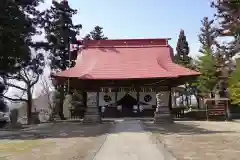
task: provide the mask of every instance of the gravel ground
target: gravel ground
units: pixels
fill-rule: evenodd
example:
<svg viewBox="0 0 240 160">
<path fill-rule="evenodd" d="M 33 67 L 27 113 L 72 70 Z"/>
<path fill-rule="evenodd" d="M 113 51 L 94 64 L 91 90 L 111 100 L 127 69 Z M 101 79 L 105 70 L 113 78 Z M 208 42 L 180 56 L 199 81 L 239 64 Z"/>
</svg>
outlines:
<svg viewBox="0 0 240 160">
<path fill-rule="evenodd" d="M 176 122 L 173 124 L 168 125 L 164 124 L 160 125 L 156 125 L 149 121 L 144 122 L 144 128 L 147 130 L 152 132 L 152 140 L 158 143 L 164 144 L 165 148 L 171 152 L 177 159 L 182 160 L 235 160 L 239 159 L 240 155 L 240 123 L 232 122 L 216 122 L 198 121 L 194 121 Z"/>
<path fill-rule="evenodd" d="M 48 124 L 44 126 L 39 127 L 33 127 L 33 129 L 23 130 L 13 134 L 8 134 L 0 135 L 0 159 L 13 160 L 52 160 L 90 160 L 94 155 L 100 147 L 104 141 L 107 135 L 110 128 L 112 127 L 113 123 L 109 122 L 97 125 L 85 125 L 80 123 L 72 122 L 62 122 L 60 123 L 52 124 Z"/>
</svg>

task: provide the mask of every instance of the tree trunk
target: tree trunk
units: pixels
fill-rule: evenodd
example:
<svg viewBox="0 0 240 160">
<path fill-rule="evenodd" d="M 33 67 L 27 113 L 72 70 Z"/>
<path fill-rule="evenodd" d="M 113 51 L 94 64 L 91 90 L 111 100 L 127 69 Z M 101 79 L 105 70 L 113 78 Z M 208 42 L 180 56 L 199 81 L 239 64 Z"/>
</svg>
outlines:
<svg viewBox="0 0 240 160">
<path fill-rule="evenodd" d="M 62 84 L 59 88 L 60 97 L 59 101 L 59 105 L 58 108 L 59 106 L 58 112 L 60 113 L 58 113 L 61 120 L 65 120 L 65 118 L 63 112 L 64 98 L 64 87 Z"/>
<path fill-rule="evenodd" d="M 32 124 L 33 120 L 32 122 L 32 95 L 31 88 L 28 87 L 27 92 L 27 98 L 28 96 L 27 101 L 27 114 L 28 124 Z"/>
</svg>

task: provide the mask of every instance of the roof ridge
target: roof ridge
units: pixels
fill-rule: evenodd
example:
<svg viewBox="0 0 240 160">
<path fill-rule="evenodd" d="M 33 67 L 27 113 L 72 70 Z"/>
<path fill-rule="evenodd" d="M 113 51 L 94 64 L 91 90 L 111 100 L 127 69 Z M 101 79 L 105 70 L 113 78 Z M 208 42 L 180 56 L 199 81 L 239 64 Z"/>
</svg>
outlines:
<svg viewBox="0 0 240 160">
<path fill-rule="evenodd" d="M 160 47 L 158 48 L 167 47 L 171 47 L 168 45 L 139 45 L 141 46 L 137 45 L 123 46 L 118 45 L 120 46 L 112 46 L 114 45 L 110 46 L 99 46 L 95 45 L 97 46 L 88 46 L 84 47 L 84 49 L 89 48 L 155 48 Z"/>
<path fill-rule="evenodd" d="M 169 39 L 165 39 L 167 38 L 163 39 L 128 39 L 110 40 L 87 40 L 83 42 L 83 45 L 88 48 L 88 47 L 92 47 L 113 46 L 126 46 L 124 47 L 135 46 L 167 46 L 169 45 L 168 42 Z"/>
</svg>

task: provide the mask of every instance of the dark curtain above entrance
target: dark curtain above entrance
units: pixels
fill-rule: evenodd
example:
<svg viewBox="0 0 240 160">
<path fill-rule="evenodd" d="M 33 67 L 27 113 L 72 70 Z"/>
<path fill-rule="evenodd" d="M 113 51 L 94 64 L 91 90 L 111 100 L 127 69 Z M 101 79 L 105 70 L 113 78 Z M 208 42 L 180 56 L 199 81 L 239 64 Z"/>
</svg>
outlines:
<svg viewBox="0 0 240 160">
<path fill-rule="evenodd" d="M 137 105 L 138 102 L 137 101 L 135 98 L 128 94 L 126 94 L 123 98 L 116 102 L 117 105 L 121 105 L 125 106 L 126 105 L 130 106 Z"/>
<path fill-rule="evenodd" d="M 139 104 L 138 103 L 137 99 L 136 99 L 130 95 L 126 93 L 126 94 L 123 98 L 116 102 L 117 105 L 121 105 L 125 106 L 126 105 L 131 106 Z M 148 104 L 143 102 L 139 102 L 140 105 L 148 105 Z"/>
</svg>

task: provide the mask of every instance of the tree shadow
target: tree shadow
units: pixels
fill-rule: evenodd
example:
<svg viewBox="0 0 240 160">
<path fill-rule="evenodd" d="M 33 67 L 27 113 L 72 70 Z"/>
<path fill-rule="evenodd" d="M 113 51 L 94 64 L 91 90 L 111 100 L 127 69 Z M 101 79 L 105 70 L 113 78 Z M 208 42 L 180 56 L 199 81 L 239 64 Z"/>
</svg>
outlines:
<svg viewBox="0 0 240 160">
<path fill-rule="evenodd" d="M 114 134 L 130 132 L 143 133 L 150 131 L 150 132 L 168 135 L 172 134 L 189 135 L 215 134 L 218 133 L 237 133 L 233 131 L 218 131 L 208 130 L 200 127 L 199 125 L 191 123 L 184 124 L 180 123 L 166 124 L 157 124 L 159 125 L 153 123 L 151 118 L 145 119 L 138 119 L 132 118 L 134 119 L 106 119 L 100 124 L 85 124 L 81 121 L 66 121 L 54 123 L 49 123 L 43 124 L 39 126 L 16 131 L 9 133 L 4 134 L 0 132 L 0 139 L 15 140 L 31 140 L 53 138 L 65 138 L 88 137 L 95 137 L 108 134 L 110 133 Z M 139 121 L 142 127 L 139 127 L 139 125 L 136 125 L 136 121 Z M 118 125 L 117 129 L 113 126 Z M 124 123 L 121 121 L 125 121 Z"/>
<path fill-rule="evenodd" d="M 225 133 L 236 133 L 238 132 L 230 131 L 218 131 L 210 130 L 203 128 L 199 125 L 191 123 L 182 123 L 164 124 L 155 124 L 151 122 L 148 121 L 148 122 L 143 123 L 144 129 L 147 131 L 152 131 L 150 132 L 157 133 L 167 135 L 173 134 L 186 135 L 201 135 L 208 134 Z"/>
<path fill-rule="evenodd" d="M 81 78 L 88 79 L 92 79 L 93 77 L 93 76 L 89 74 L 85 74 L 79 77 Z"/>
<path fill-rule="evenodd" d="M 105 52 L 110 52 L 119 53 L 121 52 L 114 47 L 109 47 L 107 48 L 99 48 L 100 51 Z"/>
<path fill-rule="evenodd" d="M 109 133 L 110 129 L 114 124 L 114 122 L 112 121 L 105 121 L 101 124 L 85 124 L 81 121 L 68 121 L 66 122 L 48 123 L 35 127 L 27 128 L 20 130 L 13 131 L 5 134 L 0 134 L 0 139 L 17 140 L 34 140 L 38 139 L 57 138 L 64 138 L 85 137 L 94 137 L 103 135 Z"/>
</svg>

